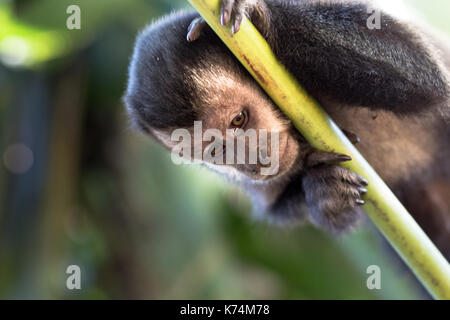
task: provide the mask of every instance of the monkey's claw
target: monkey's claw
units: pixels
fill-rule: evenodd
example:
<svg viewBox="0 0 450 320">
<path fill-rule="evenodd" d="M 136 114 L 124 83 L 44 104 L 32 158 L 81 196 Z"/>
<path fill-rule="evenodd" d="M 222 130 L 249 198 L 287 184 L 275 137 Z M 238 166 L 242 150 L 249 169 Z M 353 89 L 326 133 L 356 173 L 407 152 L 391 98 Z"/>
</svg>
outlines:
<svg viewBox="0 0 450 320">
<path fill-rule="evenodd" d="M 221 22 L 222 26 L 226 26 L 229 22 L 230 21 L 234 3 L 236 1 L 232 0 L 222 0 L 221 3 Z"/>
<path fill-rule="evenodd" d="M 343 132 L 350 141 L 351 142 L 353 143 L 351 144 L 356 144 L 360 142 L 360 138 L 355 134 L 347 130 L 344 129 L 342 130 Z"/>
</svg>

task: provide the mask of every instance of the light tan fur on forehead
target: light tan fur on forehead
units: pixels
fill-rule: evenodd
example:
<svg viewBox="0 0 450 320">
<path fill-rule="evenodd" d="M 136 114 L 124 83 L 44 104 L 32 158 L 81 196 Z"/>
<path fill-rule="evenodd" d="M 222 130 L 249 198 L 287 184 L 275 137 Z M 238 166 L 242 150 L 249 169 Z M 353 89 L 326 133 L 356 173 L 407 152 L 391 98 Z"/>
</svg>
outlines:
<svg viewBox="0 0 450 320">
<path fill-rule="evenodd" d="M 281 112 L 253 79 L 248 75 L 239 73 L 234 70 L 230 71 L 221 66 L 216 65 L 192 68 L 186 71 L 187 80 L 195 84 L 198 105 L 195 107 L 205 121 L 205 127 L 216 126 L 216 128 L 218 123 L 227 124 L 235 114 L 241 111 L 243 107 L 251 108 L 253 112 L 250 117 L 259 122 L 266 124 L 267 131 L 284 131 L 289 127 L 290 123 L 289 119 L 281 114 Z"/>
<path fill-rule="evenodd" d="M 239 85 L 244 85 L 244 81 L 242 81 L 242 77 L 233 72 L 227 70 L 223 67 L 215 65 L 215 66 L 209 65 L 211 66 L 196 67 L 188 69 L 186 73 L 187 80 L 195 84 L 198 96 L 202 99 L 202 103 L 207 103 L 211 105 L 217 105 L 222 94 L 234 89 Z"/>
</svg>

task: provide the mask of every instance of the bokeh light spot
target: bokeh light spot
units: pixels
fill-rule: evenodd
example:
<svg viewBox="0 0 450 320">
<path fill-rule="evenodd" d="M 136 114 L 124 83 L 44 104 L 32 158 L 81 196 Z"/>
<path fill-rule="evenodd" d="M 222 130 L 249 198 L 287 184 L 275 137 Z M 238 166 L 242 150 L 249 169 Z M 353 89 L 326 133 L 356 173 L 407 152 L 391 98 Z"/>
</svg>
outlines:
<svg viewBox="0 0 450 320">
<path fill-rule="evenodd" d="M 17 36 L 6 36 L 0 43 L 0 57 L 3 63 L 10 66 L 18 66 L 26 64 L 28 58 L 30 53 L 29 46 L 26 40 L 21 37 Z"/>
<path fill-rule="evenodd" d="M 25 173 L 33 166 L 34 160 L 34 156 L 32 150 L 24 144 L 16 144 L 8 147 L 4 153 L 3 158 L 4 164 L 7 169 L 11 172 L 17 174 L 21 174 Z"/>
</svg>

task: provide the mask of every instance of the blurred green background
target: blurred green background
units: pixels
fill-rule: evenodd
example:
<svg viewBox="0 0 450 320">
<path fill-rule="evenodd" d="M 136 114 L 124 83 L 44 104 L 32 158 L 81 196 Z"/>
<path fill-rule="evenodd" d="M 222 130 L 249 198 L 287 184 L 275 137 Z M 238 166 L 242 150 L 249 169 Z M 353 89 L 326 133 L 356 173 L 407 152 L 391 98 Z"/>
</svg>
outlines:
<svg viewBox="0 0 450 320">
<path fill-rule="evenodd" d="M 18 1 L 0 1 L 0 233 L 0 298 L 131 299 L 414 299 L 426 297 L 419 285 L 369 223 L 351 235 L 335 238 L 311 227 L 282 229 L 251 220 L 249 202 L 238 189 L 228 186 L 217 177 L 200 168 L 173 166 L 168 153 L 148 138 L 129 129 L 121 99 L 126 83 L 127 66 L 137 31 L 154 19 L 172 10 L 189 6 L 184 0 L 22 0 Z M 419 8 L 424 17 L 442 31 L 450 34 L 449 4 L 447 0 L 415 1 L 406 4 Z M 66 268 L 74 263 L 82 269 L 82 289 L 71 291 L 66 288 Z M 380 266 L 382 273 L 382 290 L 368 290 L 366 268 L 373 264 Z M 67 8 L 72 3 L 81 7 L 81 30 L 66 30 Z"/>
</svg>

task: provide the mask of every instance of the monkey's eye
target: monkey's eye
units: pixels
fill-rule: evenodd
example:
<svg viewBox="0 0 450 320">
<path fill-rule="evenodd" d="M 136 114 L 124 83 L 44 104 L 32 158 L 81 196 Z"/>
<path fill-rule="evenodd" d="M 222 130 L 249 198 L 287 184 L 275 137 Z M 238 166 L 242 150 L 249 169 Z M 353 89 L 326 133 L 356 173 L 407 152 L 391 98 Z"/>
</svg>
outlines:
<svg viewBox="0 0 450 320">
<path fill-rule="evenodd" d="M 248 116 L 246 111 L 242 111 L 233 119 L 231 123 L 231 127 L 236 128 L 242 128 L 246 123 L 248 119 Z"/>
</svg>

